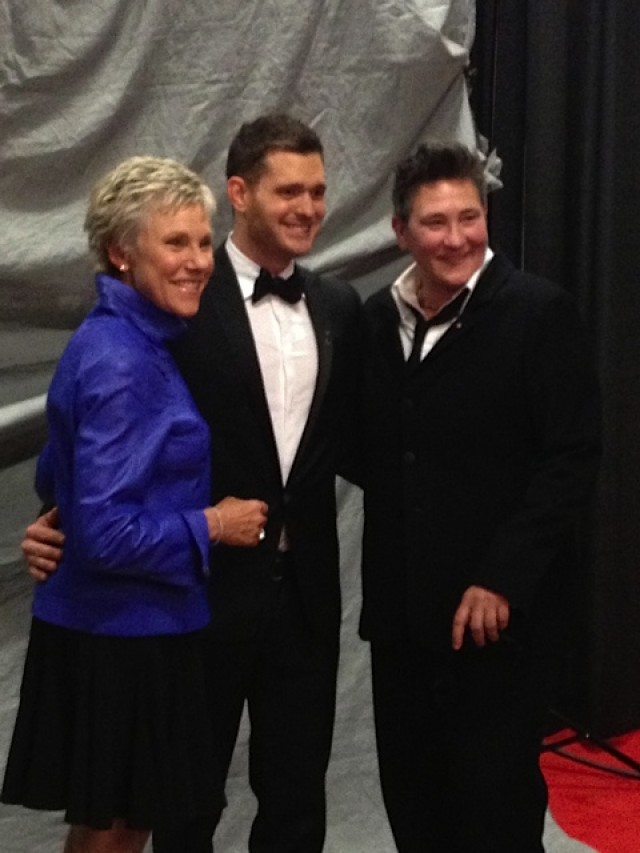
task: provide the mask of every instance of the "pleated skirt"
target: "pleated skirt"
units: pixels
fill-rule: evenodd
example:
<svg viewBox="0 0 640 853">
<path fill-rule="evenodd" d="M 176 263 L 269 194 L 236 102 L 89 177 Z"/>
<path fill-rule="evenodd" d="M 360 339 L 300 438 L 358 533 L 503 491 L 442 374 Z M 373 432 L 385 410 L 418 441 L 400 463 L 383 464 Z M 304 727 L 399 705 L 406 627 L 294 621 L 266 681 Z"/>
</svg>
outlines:
<svg viewBox="0 0 640 853">
<path fill-rule="evenodd" d="M 118 818 L 134 829 L 153 829 L 159 822 L 193 820 L 212 814 L 222 807 L 224 785 L 211 736 L 201 632 L 157 637 L 105 637 L 71 630 L 33 619 L 25 665 L 18 712 L 4 779 L 1 801 L 37 809 L 64 810 L 67 822 L 106 830 Z"/>
</svg>

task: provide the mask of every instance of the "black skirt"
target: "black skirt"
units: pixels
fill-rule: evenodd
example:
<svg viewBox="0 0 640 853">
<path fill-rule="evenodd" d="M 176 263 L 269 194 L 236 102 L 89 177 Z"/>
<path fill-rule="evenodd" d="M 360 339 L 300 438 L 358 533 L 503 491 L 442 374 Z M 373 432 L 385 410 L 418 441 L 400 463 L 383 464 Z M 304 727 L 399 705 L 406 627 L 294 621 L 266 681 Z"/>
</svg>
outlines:
<svg viewBox="0 0 640 853">
<path fill-rule="evenodd" d="M 62 628 L 34 619 L 26 658 L 18 713 L 5 775 L 1 801 L 37 809 L 64 810 L 67 822 L 106 830 L 118 818 L 134 829 L 153 829 L 159 822 L 192 820 L 215 813 L 222 806 L 224 784 L 213 747 L 209 722 L 206 679 L 200 631 L 183 635 L 126 638 L 99 636 Z"/>
</svg>

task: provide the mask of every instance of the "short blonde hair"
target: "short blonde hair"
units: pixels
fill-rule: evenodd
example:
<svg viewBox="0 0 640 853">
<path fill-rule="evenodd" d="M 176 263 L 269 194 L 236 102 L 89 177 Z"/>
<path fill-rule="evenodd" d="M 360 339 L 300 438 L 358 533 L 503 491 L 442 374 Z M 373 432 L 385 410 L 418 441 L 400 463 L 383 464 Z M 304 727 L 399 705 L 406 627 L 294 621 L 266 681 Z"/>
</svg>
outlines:
<svg viewBox="0 0 640 853">
<path fill-rule="evenodd" d="M 88 236 L 89 246 L 95 258 L 95 269 L 101 272 L 113 272 L 113 266 L 109 260 L 108 251 L 110 244 L 115 243 L 123 247 L 134 246 L 141 226 L 148 215 L 156 210 L 173 211 L 189 205 L 201 205 L 209 218 L 214 214 L 216 205 L 212 192 L 199 176 L 182 164 L 172 159 L 149 156 L 134 156 L 122 162 L 99 181 L 91 191 L 84 226 Z"/>
</svg>

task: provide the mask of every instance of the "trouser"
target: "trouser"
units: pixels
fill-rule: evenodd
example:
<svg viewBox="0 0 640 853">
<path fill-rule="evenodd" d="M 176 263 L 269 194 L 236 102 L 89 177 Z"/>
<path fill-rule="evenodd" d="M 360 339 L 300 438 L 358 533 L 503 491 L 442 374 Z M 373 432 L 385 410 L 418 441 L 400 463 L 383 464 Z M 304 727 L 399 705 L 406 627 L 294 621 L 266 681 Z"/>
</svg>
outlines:
<svg viewBox="0 0 640 853">
<path fill-rule="evenodd" d="M 408 639 L 386 644 L 372 643 L 372 670 L 375 722 L 381 785 L 385 805 L 398 853 L 543 853 L 542 836 L 547 799 L 546 786 L 539 767 L 539 751 L 546 711 L 543 695 L 536 687 L 533 668 L 523 647 L 501 643 L 481 649 L 474 647 L 434 654 L 421 649 Z"/>
<path fill-rule="evenodd" d="M 259 807 L 248 840 L 250 853 L 322 853 L 326 827 L 325 776 L 330 754 L 334 719 L 337 660 L 337 645 L 324 642 L 313 633 L 303 615 L 293 577 L 284 576 L 270 614 L 263 627 L 251 641 L 223 643 L 211 636 L 207 649 L 211 694 L 211 719 L 225 779 L 231 759 L 245 702 L 248 706 L 250 724 L 249 759 L 249 779 Z M 154 853 L 212 853 L 212 834 L 221 814 L 215 812 L 187 826 L 177 826 L 170 821 L 154 830 Z"/>
</svg>

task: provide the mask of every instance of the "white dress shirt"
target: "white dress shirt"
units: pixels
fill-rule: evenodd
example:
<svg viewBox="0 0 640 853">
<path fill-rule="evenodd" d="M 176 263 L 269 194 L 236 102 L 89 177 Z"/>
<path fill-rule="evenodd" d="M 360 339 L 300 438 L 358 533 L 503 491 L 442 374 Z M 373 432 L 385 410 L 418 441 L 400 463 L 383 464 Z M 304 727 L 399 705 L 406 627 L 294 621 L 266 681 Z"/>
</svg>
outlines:
<svg viewBox="0 0 640 853">
<path fill-rule="evenodd" d="M 278 453 L 283 483 L 286 484 L 307 421 L 316 384 L 318 365 L 317 343 L 304 296 L 298 303 L 290 304 L 270 293 L 254 305 L 251 300 L 255 281 L 260 271 L 259 266 L 242 253 L 234 244 L 231 233 L 226 242 L 227 252 L 239 282 L 256 348 Z M 293 262 L 279 275 L 286 280 L 295 271 Z"/>
</svg>

